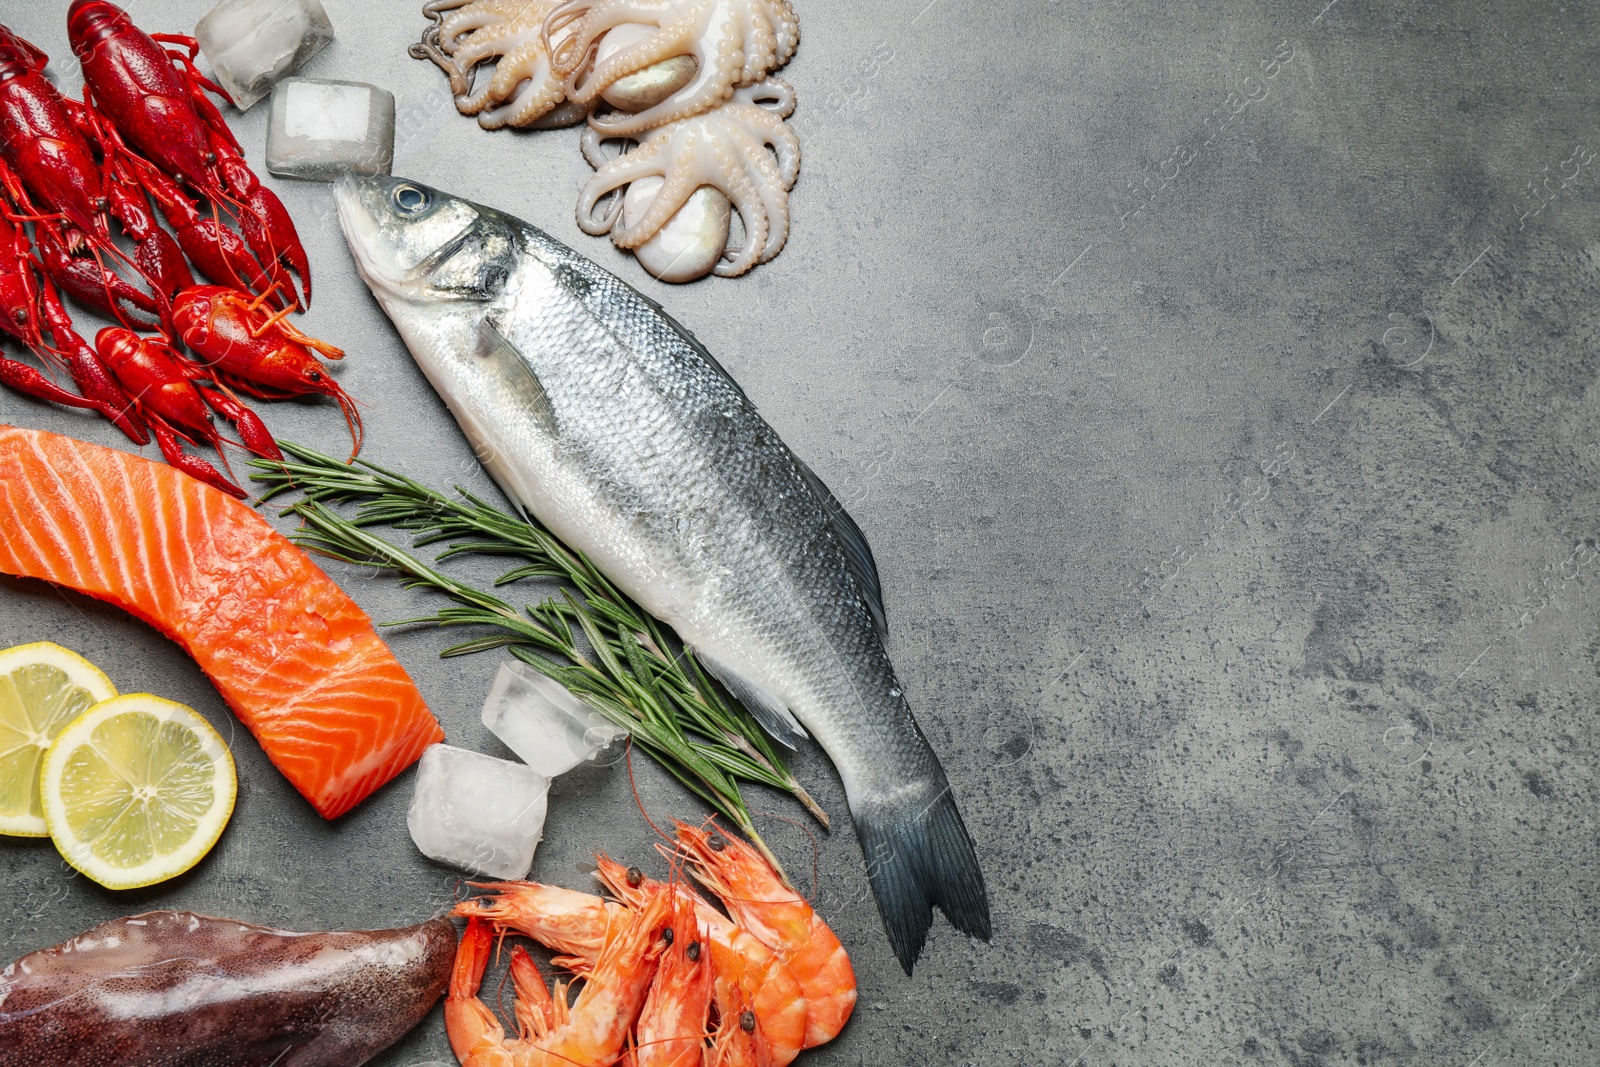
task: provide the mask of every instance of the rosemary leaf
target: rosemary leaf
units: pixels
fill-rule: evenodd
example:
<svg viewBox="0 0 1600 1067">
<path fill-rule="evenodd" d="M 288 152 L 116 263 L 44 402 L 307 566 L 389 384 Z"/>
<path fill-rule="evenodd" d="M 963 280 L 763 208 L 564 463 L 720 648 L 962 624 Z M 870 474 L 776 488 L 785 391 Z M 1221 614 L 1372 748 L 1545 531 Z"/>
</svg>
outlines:
<svg viewBox="0 0 1600 1067">
<path fill-rule="evenodd" d="M 458 486 L 451 497 L 364 459 L 348 464 L 294 443 L 279 442 L 290 458 L 282 462 L 254 461 L 252 478 L 265 486 L 262 502 L 296 491 L 301 499 L 285 508 L 305 523 L 296 540 L 308 549 L 348 563 L 394 571 L 406 587 L 435 590 L 455 601 L 428 615 L 403 621 L 403 625 L 478 626 L 497 631 L 449 646 L 440 655 L 457 656 L 500 648 L 545 674 L 630 733 L 633 741 L 697 796 L 731 821 L 777 867 L 777 862 L 755 828 L 738 782 L 754 782 L 790 793 L 826 827 L 828 816 L 790 773 L 771 742 L 745 708 L 723 697 L 691 651 L 670 641 L 665 627 L 625 596 L 580 553 L 572 551 L 542 527 L 497 508 Z M 560 592 L 520 611 L 500 597 L 447 576 L 436 564 L 472 555 L 520 559 L 493 584 L 497 590 L 527 579 L 559 582 Z M 444 545 L 432 566 L 369 530 L 378 525 L 411 532 L 415 548 Z M 334 510 L 332 504 L 355 504 L 353 518 Z"/>
</svg>

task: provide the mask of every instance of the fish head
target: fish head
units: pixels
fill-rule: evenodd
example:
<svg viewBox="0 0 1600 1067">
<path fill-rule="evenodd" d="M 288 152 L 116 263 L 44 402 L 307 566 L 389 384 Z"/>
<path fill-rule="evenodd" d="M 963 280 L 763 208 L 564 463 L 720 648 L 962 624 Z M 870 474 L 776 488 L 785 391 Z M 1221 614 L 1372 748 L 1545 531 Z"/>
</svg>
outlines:
<svg viewBox="0 0 1600 1067">
<path fill-rule="evenodd" d="M 516 221 L 493 210 L 405 178 L 347 174 L 335 183 L 334 193 L 341 226 L 361 276 L 392 315 L 394 301 L 434 305 L 442 301 L 486 302 L 497 298 L 515 269 L 521 243 Z"/>
</svg>

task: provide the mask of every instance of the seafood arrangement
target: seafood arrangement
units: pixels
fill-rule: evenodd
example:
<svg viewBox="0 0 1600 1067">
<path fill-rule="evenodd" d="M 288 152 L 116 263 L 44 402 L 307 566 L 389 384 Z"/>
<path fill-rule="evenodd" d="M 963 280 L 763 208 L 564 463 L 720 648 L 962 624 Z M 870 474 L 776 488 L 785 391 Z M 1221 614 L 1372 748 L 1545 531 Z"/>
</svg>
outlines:
<svg viewBox="0 0 1600 1067">
<path fill-rule="evenodd" d="M 511 126 L 540 129 L 586 122 L 581 151 L 596 173 L 580 193 L 576 220 L 585 233 L 609 236 L 659 279 L 679 283 L 710 274 L 735 277 L 779 254 L 788 233 L 788 194 L 799 174 L 799 142 L 786 120 L 796 105 L 793 87 L 772 75 L 793 57 L 800 31 L 790 0 L 691 0 L 687 3 L 627 0 L 432 0 L 422 10 L 435 20 L 411 54 L 438 64 L 449 77 L 457 108 L 488 130 Z M 603 145 L 616 140 L 633 146 L 610 158 Z M 729 234 L 735 212 L 744 234 L 735 248 Z"/>
<path fill-rule="evenodd" d="M 250 508 L 174 468 L 51 433 L 0 427 L 0 573 L 49 581 L 112 603 L 162 631 L 191 655 L 286 778 L 326 819 L 344 814 L 416 760 L 444 734 L 404 669 L 375 632 L 367 615 L 297 548 Z"/>
<path fill-rule="evenodd" d="M 610 1064 L 622 1057 L 640 1065 L 766 1065 L 785 1067 L 801 1052 L 837 1037 L 853 1010 L 858 991 L 851 962 L 835 934 L 750 846 L 718 830 L 676 822 L 676 850 L 661 849 L 676 866 L 683 863 L 726 910 L 726 916 L 680 880 L 660 882 L 599 855 L 597 874 L 615 899 L 529 882 L 479 883 L 490 894 L 465 900 L 454 911 L 469 922 L 457 956 L 445 1012 L 450 1041 L 463 1067 Z M 553 997 L 527 950 L 514 948 L 509 971 L 515 989 L 517 1034 L 511 1036 L 478 994 L 493 938 L 520 933 L 561 954 L 552 962 L 585 982 L 570 1010 L 564 983 L 557 981 Z"/>
<path fill-rule="evenodd" d="M 238 1067 L 357 1067 L 393 1043 L 420 1022 L 445 991 L 457 941 L 455 927 L 442 917 L 406 929 L 294 933 L 186 912 L 155 911 L 106 922 L 61 945 L 31 953 L 0 971 L 0 1063 L 141 1067 L 199 1067 L 218 1063 Z"/>
<path fill-rule="evenodd" d="M 294 933 L 181 911 L 153 911 L 109 921 L 0 970 L 0 1062 L 147 1067 L 355 1067 L 396 1043 L 444 997 L 444 1030 L 463 1067 L 781 1067 L 842 1033 L 858 999 L 855 970 L 841 940 L 787 879 L 739 790 L 752 782 L 789 794 L 827 828 L 827 815 L 788 769 L 780 749 L 814 737 L 840 773 L 884 930 L 909 976 L 939 910 L 963 933 L 990 937 L 985 879 L 944 771 L 914 718 L 885 649 L 887 621 L 873 552 L 844 507 L 690 332 L 621 280 L 514 216 L 388 174 L 395 98 L 367 84 L 284 78 L 333 36 L 316 0 L 223 0 L 201 21 L 207 76 L 196 37 L 146 32 L 108 0 L 71 0 L 66 29 L 84 78 L 81 100 L 58 91 L 40 48 L 0 26 L 0 328 L 40 364 L 0 356 L 0 383 L 37 400 L 98 413 L 167 463 L 0 422 L 0 574 L 52 583 L 120 607 L 183 647 L 286 780 L 324 819 L 338 819 L 420 760 L 407 826 L 433 860 L 492 878 L 445 916 L 399 930 Z M 596 172 L 579 195 L 578 220 L 667 281 L 742 274 L 782 251 L 800 156 L 791 86 L 773 76 L 795 53 L 799 30 L 790 0 L 430 0 L 431 25 L 412 52 L 446 71 L 458 109 L 486 128 L 583 125 L 581 150 Z M 228 827 L 241 786 L 229 746 L 199 712 L 148 693 L 124 694 L 90 661 L 51 641 L 0 650 L 0 835 L 49 837 L 69 867 L 111 891 L 155 885 L 200 865 Z M 274 90 L 268 170 L 309 180 L 342 172 L 332 194 L 357 270 L 519 517 L 459 489 L 453 498 L 364 460 L 360 412 L 327 367 L 345 353 L 290 324 L 311 302 L 310 264 L 285 205 L 256 176 L 214 98 L 246 108 Z M 649 755 L 734 829 L 675 820 L 663 879 L 597 855 L 602 896 L 529 881 L 553 777 L 608 748 Z M 522 762 L 454 747 L 372 620 L 303 550 L 395 572 L 451 604 L 407 623 L 479 628 L 444 654 L 508 650 L 482 721 Z M 347 462 L 275 438 L 245 401 L 319 395 L 338 402 L 355 449 Z M 377 524 L 411 531 L 444 554 L 513 557 L 495 588 L 527 579 L 558 582 L 559 592 L 524 608 L 448 575 L 372 532 Z M 287 539 L 247 504 L 232 472 L 187 449 L 244 450 L 268 497 L 295 490 L 301 531 Z M 510 1026 L 480 994 L 498 941 L 524 936 L 555 952 L 553 989 L 523 945 L 509 953 Z M 87 341 L 72 322 L 68 301 L 112 321 Z"/>
<path fill-rule="evenodd" d="M 140 446 L 154 439 L 168 463 L 238 498 L 245 494 L 209 462 L 184 450 L 184 445 L 234 446 L 270 460 L 282 457 L 263 421 L 238 398 L 239 393 L 264 399 L 320 394 L 337 399 L 360 448 L 360 415 L 317 357 L 337 359 L 344 353 L 293 328 L 284 316 L 311 301 L 310 264 L 282 201 L 256 178 L 209 92 L 222 93 L 194 64 L 197 45 L 190 37 L 145 33 L 118 7 L 103 0 L 74 0 L 68 12 L 68 33 L 86 83 L 83 101 L 68 100 L 43 74 L 49 57 L 9 30 L 0 26 L 0 326 L 51 371 L 64 371 L 77 387 L 75 394 L 27 363 L 0 356 L 0 382 L 36 399 L 100 412 Z M 92 347 L 74 328 L 61 294 L 119 323 L 98 333 Z M 214 415 L 231 423 L 238 440 L 222 436 Z M 197 286 L 190 266 L 215 284 Z"/>
<path fill-rule="evenodd" d="M 873 556 L 859 529 L 819 478 L 787 448 L 734 381 L 684 328 L 616 277 L 519 219 L 404 179 L 347 175 L 334 186 L 341 224 L 360 273 L 502 490 L 565 544 L 583 553 L 624 593 L 671 628 L 775 738 L 815 737 L 840 772 L 888 937 L 908 973 L 922 948 L 936 904 L 959 929 L 986 939 L 990 930 L 986 890 L 973 847 L 938 759 L 917 725 L 882 643 L 887 624 Z"/>
</svg>

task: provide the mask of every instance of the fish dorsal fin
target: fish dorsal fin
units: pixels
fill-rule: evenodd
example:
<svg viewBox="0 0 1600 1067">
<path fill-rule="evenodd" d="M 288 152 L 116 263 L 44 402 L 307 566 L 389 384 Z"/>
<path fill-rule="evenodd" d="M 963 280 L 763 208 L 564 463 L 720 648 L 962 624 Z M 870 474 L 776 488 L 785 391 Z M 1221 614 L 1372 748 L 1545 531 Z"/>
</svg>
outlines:
<svg viewBox="0 0 1600 1067">
<path fill-rule="evenodd" d="M 807 737 L 807 733 L 783 702 L 758 684 L 747 679 L 700 648 L 695 646 L 694 651 L 697 658 L 739 701 L 774 739 L 791 749 L 795 748 L 796 742 Z"/>
<path fill-rule="evenodd" d="M 796 456 L 795 460 L 805 481 L 822 504 L 829 519 L 844 546 L 848 562 L 859 584 L 876 628 L 882 637 L 887 637 L 887 619 L 882 597 L 881 584 L 873 555 L 862 531 L 837 498 L 803 460 Z M 680 335 L 708 365 L 725 380 L 743 398 L 754 406 L 736 380 L 689 330 L 667 317 Z M 654 302 L 640 294 L 642 299 L 666 318 L 666 313 Z"/>
<path fill-rule="evenodd" d="M 693 332 L 666 312 L 661 305 L 648 296 L 635 290 L 635 294 L 641 301 L 658 314 L 673 331 L 678 334 L 705 363 L 721 377 L 744 399 L 755 407 L 742 387 L 699 340 Z"/>
<path fill-rule="evenodd" d="M 882 597 L 881 583 L 872 552 L 863 533 L 841 503 L 808 465 L 796 456 L 796 462 L 805 481 L 820 501 L 845 550 L 847 561 L 858 582 L 875 626 L 882 637 L 887 637 L 887 619 Z"/>
<path fill-rule="evenodd" d="M 474 352 L 474 356 L 491 364 L 493 377 L 507 388 L 514 391 L 545 430 L 553 436 L 557 435 L 557 418 L 546 390 L 520 351 L 502 332 L 492 316 L 485 316 L 479 323 Z"/>
</svg>

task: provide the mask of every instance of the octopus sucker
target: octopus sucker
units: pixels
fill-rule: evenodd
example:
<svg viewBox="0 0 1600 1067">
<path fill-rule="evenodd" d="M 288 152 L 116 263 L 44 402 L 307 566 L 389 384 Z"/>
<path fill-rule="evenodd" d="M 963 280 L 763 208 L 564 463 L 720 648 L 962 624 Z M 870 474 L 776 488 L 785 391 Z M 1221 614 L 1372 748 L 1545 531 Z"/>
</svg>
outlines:
<svg viewBox="0 0 1600 1067">
<path fill-rule="evenodd" d="M 563 78 L 553 73 L 544 36 L 545 19 L 556 5 L 549 0 L 435 0 L 423 9 L 435 21 L 411 54 L 434 61 L 449 75 L 457 109 L 463 114 L 474 115 L 485 129 L 538 124 L 566 101 Z M 567 125 L 582 120 L 588 109 L 567 109 L 561 115 Z M 492 63 L 492 72 L 486 77 L 476 68 Z"/>
<path fill-rule="evenodd" d="M 567 96 L 578 102 L 595 101 L 614 82 L 649 66 L 681 56 L 691 56 L 698 65 L 694 79 L 666 99 L 637 113 L 618 112 L 590 119 L 607 136 L 630 136 L 712 109 L 731 97 L 737 87 L 756 82 L 789 60 L 798 42 L 798 23 L 788 0 L 694 0 L 688 4 L 664 0 L 569 0 L 549 14 L 547 35 L 554 69 L 567 78 Z M 583 71 L 604 37 L 622 26 L 655 26 L 654 32 Z"/>
<path fill-rule="evenodd" d="M 578 226 L 591 235 L 607 235 L 662 280 L 685 281 L 710 273 L 733 277 L 779 254 L 788 236 L 788 193 L 798 177 L 800 154 L 797 137 L 785 121 L 795 110 L 794 89 L 770 74 L 789 60 L 798 45 L 799 26 L 790 0 L 432 0 L 422 10 L 434 20 L 410 54 L 433 62 L 448 74 L 457 108 L 487 128 L 547 128 L 587 121 L 580 146 L 596 173 L 583 188 L 577 206 Z M 632 147 L 610 159 L 600 146 L 607 141 L 623 141 Z M 734 212 L 743 236 L 729 238 Z"/>
</svg>

